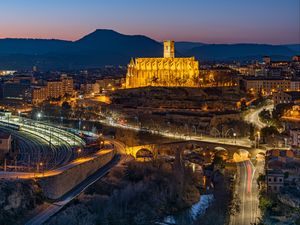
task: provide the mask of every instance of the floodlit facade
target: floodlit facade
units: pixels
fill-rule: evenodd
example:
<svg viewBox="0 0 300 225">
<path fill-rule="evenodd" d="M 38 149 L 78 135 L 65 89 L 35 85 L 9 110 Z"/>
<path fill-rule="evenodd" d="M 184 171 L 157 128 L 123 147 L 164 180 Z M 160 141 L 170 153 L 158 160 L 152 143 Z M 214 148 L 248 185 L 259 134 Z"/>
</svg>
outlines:
<svg viewBox="0 0 300 225">
<path fill-rule="evenodd" d="M 127 73 L 126 78 L 126 88 L 136 88 L 150 86 L 182 87 L 197 87 L 201 85 L 202 81 L 200 77 L 199 68 L 199 64 L 197 60 L 193 57 L 183 58 L 175 58 L 175 52 L 174 41 L 164 41 L 164 58 L 140 58 L 132 59 L 129 64 Z"/>
</svg>

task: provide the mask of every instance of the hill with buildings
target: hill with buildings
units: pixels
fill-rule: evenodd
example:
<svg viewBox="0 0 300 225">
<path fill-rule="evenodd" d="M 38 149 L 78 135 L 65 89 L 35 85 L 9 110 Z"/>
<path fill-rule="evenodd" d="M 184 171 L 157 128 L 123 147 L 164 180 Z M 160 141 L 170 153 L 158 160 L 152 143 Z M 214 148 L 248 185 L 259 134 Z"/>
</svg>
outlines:
<svg viewBox="0 0 300 225">
<path fill-rule="evenodd" d="M 44 70 L 55 69 L 80 69 L 100 67 L 107 65 L 126 65 L 132 57 L 161 57 L 163 52 L 162 44 L 148 37 L 140 35 L 127 35 L 121 34 L 112 30 L 100 29 L 91 33 L 76 41 L 70 41 L 50 39 L 49 40 L 41 39 L 0 39 L 0 69 L 18 70 L 19 69 L 29 69 L 35 66 L 40 69 Z M 245 60 L 260 59 L 264 55 L 274 56 L 274 59 L 288 59 L 293 55 L 299 55 L 299 45 L 273 45 L 251 44 L 207 44 L 195 42 L 178 42 L 176 45 L 176 55 L 180 57 L 187 56 L 196 56 L 198 60 L 213 61 Z"/>
</svg>

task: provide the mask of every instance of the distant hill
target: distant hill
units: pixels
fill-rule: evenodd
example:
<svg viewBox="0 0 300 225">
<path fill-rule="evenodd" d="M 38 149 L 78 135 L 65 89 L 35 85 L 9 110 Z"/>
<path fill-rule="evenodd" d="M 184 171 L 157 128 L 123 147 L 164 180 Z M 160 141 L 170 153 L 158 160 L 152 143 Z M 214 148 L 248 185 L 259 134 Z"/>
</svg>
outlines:
<svg viewBox="0 0 300 225">
<path fill-rule="evenodd" d="M 132 57 L 161 57 L 163 54 L 162 44 L 148 37 L 140 35 L 127 35 L 121 34 L 112 30 L 101 29 L 93 32 L 76 41 L 53 40 L 37 39 L 0 39 L 0 69 L 29 69 L 35 66 L 43 70 L 54 69 L 79 69 L 100 67 L 106 65 L 126 65 Z M 279 45 L 239 44 L 226 45 L 220 44 L 213 45 L 195 42 L 175 42 L 176 52 L 176 56 L 180 57 L 185 56 L 195 56 L 200 60 L 237 60 L 260 59 L 264 55 L 268 55 L 273 56 L 277 59 L 289 59 L 292 55 L 299 54 L 299 45 Z"/>
<path fill-rule="evenodd" d="M 194 56 L 200 60 L 212 60 L 216 61 L 221 60 L 223 61 L 234 60 L 242 61 L 247 60 L 252 60 L 256 59 L 261 60 L 262 57 L 266 55 L 271 56 L 272 59 L 276 60 L 280 60 L 291 59 L 291 57 L 298 53 L 288 47 L 283 45 L 277 45 L 255 44 L 210 44 L 208 45 L 204 45 L 192 48 L 183 53 L 188 56 Z"/>
<path fill-rule="evenodd" d="M 16 39 L 8 38 L 6 39 L 0 39 L 0 55 L 9 54 L 27 54 L 29 55 L 44 54 L 48 53 L 52 51 L 57 51 L 71 44 L 72 44 L 72 42 L 52 39 L 47 40 L 45 39 Z"/>
<path fill-rule="evenodd" d="M 298 53 L 299 55 L 300 51 L 300 44 L 292 44 L 288 45 L 283 45 L 285 46 L 292 50 L 293 51 L 299 52 Z"/>
<path fill-rule="evenodd" d="M 198 47 L 205 45 L 204 43 L 196 42 L 175 42 L 175 47 L 176 51 L 177 51 L 182 54 L 183 54 L 189 50 L 193 48 Z"/>
<path fill-rule="evenodd" d="M 111 30 L 96 30 L 96 31 L 74 42 L 70 41 L 35 39 L 0 39 L 0 69 L 28 69 L 35 65 L 42 69 L 75 69 L 99 67 L 106 65 L 125 65 L 129 62 L 131 57 L 161 57 L 163 54 L 162 49 L 162 45 L 154 40 L 142 35 L 124 35 Z"/>
</svg>

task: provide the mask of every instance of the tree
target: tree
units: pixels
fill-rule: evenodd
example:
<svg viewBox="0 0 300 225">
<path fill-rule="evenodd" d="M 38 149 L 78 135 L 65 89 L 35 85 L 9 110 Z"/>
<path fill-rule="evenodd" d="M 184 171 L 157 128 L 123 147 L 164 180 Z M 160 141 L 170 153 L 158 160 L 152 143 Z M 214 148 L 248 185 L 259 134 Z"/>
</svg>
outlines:
<svg viewBox="0 0 300 225">
<path fill-rule="evenodd" d="M 271 200 L 271 199 L 266 196 L 261 196 L 260 199 L 259 204 L 259 208 L 264 212 L 271 209 L 272 208 L 272 204 L 273 204 Z"/>
<path fill-rule="evenodd" d="M 267 126 L 269 127 L 265 127 L 261 129 L 261 135 L 264 141 L 265 139 L 266 138 L 272 135 L 272 136 L 276 135 L 280 134 L 279 133 L 276 127 L 274 126 Z"/>
<path fill-rule="evenodd" d="M 285 111 L 291 109 L 293 104 L 278 104 L 274 110 L 273 109 L 272 114 L 273 118 L 278 120 L 279 119 L 283 116 Z"/>
<path fill-rule="evenodd" d="M 223 167 L 224 165 L 224 161 L 222 157 L 222 156 L 219 155 L 215 155 L 213 160 L 213 164 L 218 166 Z"/>
<path fill-rule="evenodd" d="M 265 175 L 260 173 L 257 179 L 257 183 L 259 186 L 265 182 Z"/>
<path fill-rule="evenodd" d="M 71 108 L 70 104 L 68 102 L 64 101 L 62 104 L 62 109 L 65 110 L 70 110 Z"/>
<path fill-rule="evenodd" d="M 241 106 L 240 106 L 242 111 L 246 110 L 247 108 L 246 100 L 244 97 L 241 101 Z"/>
</svg>

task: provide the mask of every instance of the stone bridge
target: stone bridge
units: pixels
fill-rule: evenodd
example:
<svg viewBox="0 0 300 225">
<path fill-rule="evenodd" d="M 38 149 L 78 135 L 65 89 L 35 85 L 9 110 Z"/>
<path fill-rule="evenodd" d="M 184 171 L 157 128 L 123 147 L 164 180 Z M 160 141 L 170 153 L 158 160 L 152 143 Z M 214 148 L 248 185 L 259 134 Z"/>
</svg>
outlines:
<svg viewBox="0 0 300 225">
<path fill-rule="evenodd" d="M 170 153 L 175 151 L 173 150 L 180 150 L 187 146 L 188 145 L 196 144 L 196 142 L 192 141 L 182 141 L 178 142 L 175 142 L 159 144 L 152 144 L 142 145 L 138 146 L 126 147 L 126 153 L 131 155 L 135 158 L 138 158 L 143 156 L 150 157 L 154 157 L 163 153 Z"/>
<path fill-rule="evenodd" d="M 138 146 L 126 147 L 126 153 L 131 155 L 135 158 L 154 157 L 165 154 L 168 155 L 174 155 L 174 151 L 177 150 L 182 150 L 195 146 L 201 147 L 205 149 L 207 148 L 211 149 L 220 148 L 224 148 L 231 156 L 241 148 L 240 146 L 227 145 L 225 144 L 207 142 L 199 141 L 187 140 L 189 141 L 182 141 L 174 142 L 159 144 L 152 144 L 142 145 Z M 245 147 L 246 151 L 250 149 Z"/>
</svg>

